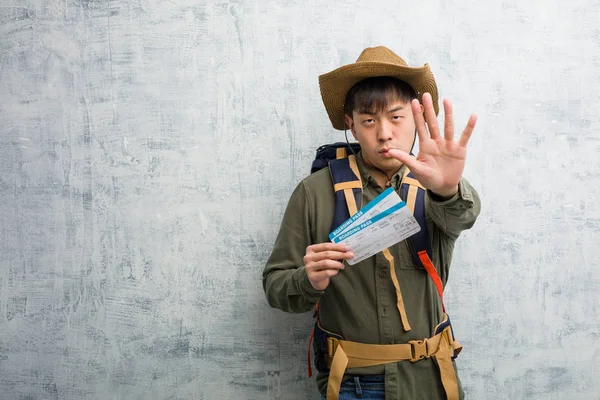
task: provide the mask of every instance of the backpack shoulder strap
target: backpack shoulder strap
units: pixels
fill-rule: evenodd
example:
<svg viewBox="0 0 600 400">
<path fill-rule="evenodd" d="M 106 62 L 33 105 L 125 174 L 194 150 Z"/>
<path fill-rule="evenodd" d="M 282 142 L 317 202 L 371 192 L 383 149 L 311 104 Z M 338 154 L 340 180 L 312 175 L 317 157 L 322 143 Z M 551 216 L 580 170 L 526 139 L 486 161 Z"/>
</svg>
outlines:
<svg viewBox="0 0 600 400">
<path fill-rule="evenodd" d="M 424 188 L 413 175 L 406 167 L 402 180 L 400 191 L 401 198 L 405 201 L 408 207 L 417 221 L 420 227 L 420 231 L 410 237 L 408 241 L 411 248 L 411 254 L 414 264 L 423 269 L 424 267 L 418 255 L 419 251 L 425 251 L 431 258 L 432 254 L 425 214 L 425 200 L 426 192 Z"/>
<path fill-rule="evenodd" d="M 328 160 L 328 163 L 333 184 L 335 198 L 334 209 L 334 216 L 330 232 L 334 230 L 358 211 L 361 207 L 362 203 L 362 182 L 354 154 L 348 156 L 345 145 L 336 144 L 332 146 L 324 146 L 325 151 L 330 151 L 333 146 L 336 146 L 335 151 L 335 159 Z M 308 376 L 312 378 L 311 355 L 311 349 L 315 334 L 314 328 L 309 339 L 308 352 Z M 313 172 L 318 169 L 323 168 L 322 163 L 327 156 L 318 152 L 317 159 L 313 165 Z M 318 326 L 320 321 L 319 312 L 320 300 L 315 304 L 315 316 L 317 320 L 315 326 Z"/>
<path fill-rule="evenodd" d="M 332 224 L 331 231 L 335 230 L 339 226 L 358 211 L 362 205 L 362 183 L 356 160 L 354 155 L 347 155 L 345 148 L 338 148 L 336 152 L 336 159 L 330 161 L 329 166 L 335 194 L 334 216 Z"/>
<path fill-rule="evenodd" d="M 424 268 L 434 283 L 442 301 L 442 307 L 445 313 L 445 308 L 443 302 L 443 284 L 435 267 L 432 261 L 433 256 L 428 231 L 425 212 L 425 202 L 426 190 L 418 181 L 407 167 L 402 180 L 401 189 L 401 196 L 405 201 L 419 224 L 421 230 L 407 239 L 413 263 L 420 268 Z"/>
</svg>

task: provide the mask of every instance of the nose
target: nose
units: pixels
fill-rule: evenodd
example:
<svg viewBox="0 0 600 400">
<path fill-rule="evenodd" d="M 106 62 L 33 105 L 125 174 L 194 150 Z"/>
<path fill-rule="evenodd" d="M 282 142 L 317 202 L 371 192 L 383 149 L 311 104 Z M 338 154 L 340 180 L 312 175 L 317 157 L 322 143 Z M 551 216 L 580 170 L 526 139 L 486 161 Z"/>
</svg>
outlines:
<svg viewBox="0 0 600 400">
<path fill-rule="evenodd" d="M 377 135 L 378 139 L 380 142 L 384 142 L 392 139 L 392 126 L 388 121 L 382 120 L 378 126 Z"/>
</svg>

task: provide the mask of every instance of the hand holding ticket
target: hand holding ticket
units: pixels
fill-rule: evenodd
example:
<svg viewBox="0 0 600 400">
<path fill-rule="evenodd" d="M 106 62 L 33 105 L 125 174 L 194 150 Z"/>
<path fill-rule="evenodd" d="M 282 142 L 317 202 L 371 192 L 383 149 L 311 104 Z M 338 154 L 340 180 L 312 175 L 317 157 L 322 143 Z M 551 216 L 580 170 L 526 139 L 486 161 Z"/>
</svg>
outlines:
<svg viewBox="0 0 600 400">
<path fill-rule="evenodd" d="M 420 231 L 420 226 L 404 202 L 392 188 L 388 188 L 376 198 L 341 225 L 328 236 L 333 243 L 345 244 L 354 253 L 354 259 L 347 260 L 348 264 L 353 265 L 368 258 L 385 249 L 407 238 Z"/>
</svg>

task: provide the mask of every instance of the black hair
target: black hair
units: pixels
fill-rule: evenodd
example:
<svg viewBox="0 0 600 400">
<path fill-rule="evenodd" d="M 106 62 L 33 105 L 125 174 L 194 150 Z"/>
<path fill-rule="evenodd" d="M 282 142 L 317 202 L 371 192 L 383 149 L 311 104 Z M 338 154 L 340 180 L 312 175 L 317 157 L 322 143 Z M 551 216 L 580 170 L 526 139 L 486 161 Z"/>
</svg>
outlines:
<svg viewBox="0 0 600 400">
<path fill-rule="evenodd" d="M 394 100 L 400 100 L 405 102 L 409 102 L 418 97 L 415 90 L 407 83 L 399 79 L 385 76 L 383 77 L 373 77 L 362 80 L 353 86 L 348 92 L 345 99 L 344 112 L 352 117 L 354 111 L 361 113 L 374 113 L 383 110 Z"/>
</svg>

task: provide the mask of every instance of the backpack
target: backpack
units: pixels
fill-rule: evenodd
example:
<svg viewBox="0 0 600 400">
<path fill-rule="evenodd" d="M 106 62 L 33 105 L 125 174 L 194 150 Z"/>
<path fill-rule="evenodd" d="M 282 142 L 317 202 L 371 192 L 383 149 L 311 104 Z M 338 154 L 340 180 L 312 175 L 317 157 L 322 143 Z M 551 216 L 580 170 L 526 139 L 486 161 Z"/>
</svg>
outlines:
<svg viewBox="0 0 600 400">
<path fill-rule="evenodd" d="M 360 151 L 360 145 L 356 143 L 337 142 L 320 146 L 316 152 L 316 156 L 311 167 L 311 174 L 329 166 L 335 194 L 334 216 L 330 232 L 334 230 L 344 222 L 362 206 L 362 183 L 356 163 L 355 155 Z M 442 308 L 445 315 L 444 320 L 435 330 L 434 335 L 439 333 L 451 325 L 443 304 L 443 284 L 435 267 L 432 262 L 432 252 L 425 215 L 425 202 L 426 190 L 407 168 L 401 182 L 400 196 L 412 212 L 420 227 L 420 231 L 406 239 L 414 265 L 418 268 L 425 269 L 435 285 L 442 301 Z M 326 331 L 320 326 L 319 309 L 319 303 L 316 303 L 314 315 L 316 319 L 315 325 L 309 339 L 308 356 L 308 376 L 312 377 L 311 358 L 311 346 L 315 357 L 315 367 L 320 372 L 327 371 L 327 338 L 344 339 L 339 335 Z M 452 359 L 456 358 L 461 349 L 460 344 L 457 343 Z M 397 281 L 393 282 L 400 297 L 400 293 Z M 410 330 L 407 320 L 404 330 Z M 393 272 L 393 257 L 390 265 Z M 451 341 L 455 341 L 453 332 Z"/>
</svg>

